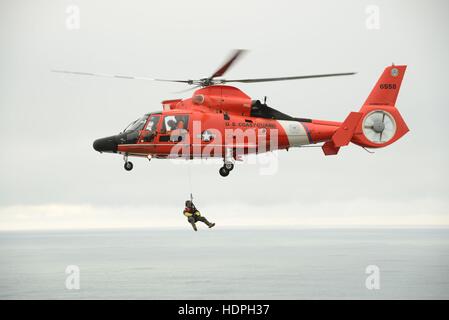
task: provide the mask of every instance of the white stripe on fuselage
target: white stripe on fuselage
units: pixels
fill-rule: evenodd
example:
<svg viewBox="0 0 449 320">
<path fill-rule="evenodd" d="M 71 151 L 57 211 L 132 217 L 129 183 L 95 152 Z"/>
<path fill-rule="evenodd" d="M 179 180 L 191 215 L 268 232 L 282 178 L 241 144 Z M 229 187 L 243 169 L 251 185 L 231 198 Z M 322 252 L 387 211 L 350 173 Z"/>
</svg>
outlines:
<svg viewBox="0 0 449 320">
<path fill-rule="evenodd" d="M 297 121 L 281 120 L 277 120 L 284 130 L 287 136 L 289 142 L 289 146 L 292 147 L 297 147 L 302 145 L 306 145 L 310 143 L 308 137 L 306 130 L 302 124 L 301 122 Z"/>
</svg>

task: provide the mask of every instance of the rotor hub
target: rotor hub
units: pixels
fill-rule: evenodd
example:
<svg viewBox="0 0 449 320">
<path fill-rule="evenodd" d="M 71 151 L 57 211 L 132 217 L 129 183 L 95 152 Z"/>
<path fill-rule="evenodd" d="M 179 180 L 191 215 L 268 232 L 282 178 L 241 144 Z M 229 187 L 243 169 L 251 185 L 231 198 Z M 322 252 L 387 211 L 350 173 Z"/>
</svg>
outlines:
<svg viewBox="0 0 449 320">
<path fill-rule="evenodd" d="M 382 120 L 376 120 L 373 124 L 373 129 L 376 133 L 380 133 L 384 131 L 385 129 L 385 125 Z"/>
</svg>

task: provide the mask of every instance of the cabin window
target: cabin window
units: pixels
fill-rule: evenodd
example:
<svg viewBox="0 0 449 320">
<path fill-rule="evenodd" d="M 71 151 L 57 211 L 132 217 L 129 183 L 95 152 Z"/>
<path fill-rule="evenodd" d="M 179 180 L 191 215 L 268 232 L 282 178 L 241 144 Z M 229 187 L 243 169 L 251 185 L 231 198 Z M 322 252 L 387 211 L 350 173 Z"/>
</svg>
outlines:
<svg viewBox="0 0 449 320">
<path fill-rule="evenodd" d="M 169 115 L 164 117 L 162 124 L 161 133 L 159 141 L 164 142 L 170 141 L 171 142 L 179 142 L 186 138 L 188 134 L 188 127 L 189 115 Z"/>
<path fill-rule="evenodd" d="M 171 131 L 180 130 L 188 130 L 188 126 L 189 116 L 187 115 L 173 115 L 168 116 L 165 116 L 164 119 L 162 126 L 161 133 L 170 133 Z"/>
</svg>

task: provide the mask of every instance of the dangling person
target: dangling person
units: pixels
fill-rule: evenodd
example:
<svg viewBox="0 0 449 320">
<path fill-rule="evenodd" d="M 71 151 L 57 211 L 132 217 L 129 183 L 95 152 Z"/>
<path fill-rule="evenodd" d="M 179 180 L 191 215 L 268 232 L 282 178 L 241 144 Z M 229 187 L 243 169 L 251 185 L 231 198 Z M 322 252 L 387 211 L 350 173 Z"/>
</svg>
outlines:
<svg viewBox="0 0 449 320">
<path fill-rule="evenodd" d="M 197 231 L 196 222 L 200 221 L 204 223 L 210 228 L 211 228 L 216 225 L 214 224 L 216 223 L 210 223 L 205 217 L 201 216 L 200 212 L 197 210 L 195 206 L 191 200 L 187 200 L 185 203 L 185 208 L 183 212 L 184 215 L 188 218 L 188 222 L 193 226 L 194 231 Z"/>
</svg>

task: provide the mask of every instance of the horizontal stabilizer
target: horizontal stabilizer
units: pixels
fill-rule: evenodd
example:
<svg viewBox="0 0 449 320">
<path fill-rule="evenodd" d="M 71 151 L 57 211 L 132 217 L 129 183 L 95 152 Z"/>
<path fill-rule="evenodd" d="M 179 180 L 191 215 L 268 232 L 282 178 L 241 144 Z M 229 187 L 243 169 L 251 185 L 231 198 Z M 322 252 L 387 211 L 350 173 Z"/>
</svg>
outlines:
<svg viewBox="0 0 449 320">
<path fill-rule="evenodd" d="M 327 141 L 322 147 L 323 151 L 325 155 L 334 155 L 338 153 L 340 147 L 348 145 L 352 138 L 356 129 L 356 128 L 360 121 L 364 113 L 358 112 L 351 112 L 345 120 L 333 135 L 330 141 Z"/>
<path fill-rule="evenodd" d="M 352 137 L 359 122 L 363 115 L 361 112 L 351 112 L 347 117 L 338 130 L 334 134 L 332 137 L 332 141 L 336 147 L 339 147 L 348 145 Z"/>
</svg>

